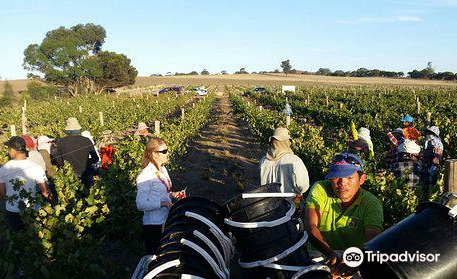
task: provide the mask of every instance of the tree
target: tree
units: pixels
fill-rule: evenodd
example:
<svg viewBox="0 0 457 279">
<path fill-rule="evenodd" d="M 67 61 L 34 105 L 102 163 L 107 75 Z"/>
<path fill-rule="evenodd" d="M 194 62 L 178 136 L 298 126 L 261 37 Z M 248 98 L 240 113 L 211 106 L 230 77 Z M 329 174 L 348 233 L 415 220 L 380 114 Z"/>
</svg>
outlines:
<svg viewBox="0 0 457 279">
<path fill-rule="evenodd" d="M 366 77 L 370 76 L 370 70 L 369 70 L 365 68 L 360 68 L 358 69 L 352 73 L 352 76 L 357 77 Z"/>
<path fill-rule="evenodd" d="M 326 76 L 331 75 L 332 72 L 331 71 L 329 68 L 320 68 L 316 73 L 317 75 L 321 75 Z"/>
<path fill-rule="evenodd" d="M 27 91 L 31 98 L 36 99 L 40 99 L 44 100 L 50 98 L 48 97 L 53 96 L 57 95 L 59 88 L 53 85 L 48 85 L 35 81 L 31 81 L 27 83 Z"/>
<path fill-rule="evenodd" d="M 281 65 L 281 67 L 283 71 L 286 75 L 287 76 L 290 72 L 292 68 L 291 63 L 290 65 L 290 60 L 284 60 L 286 61 L 282 61 L 280 67 Z"/>
<path fill-rule="evenodd" d="M 110 88 L 115 88 L 128 85 L 131 85 L 135 83 L 135 79 L 138 74 L 137 70 L 132 66 L 130 65 L 131 61 L 127 56 L 113 52 L 104 51 L 100 51 L 93 59 L 97 64 L 98 68 L 102 71 L 93 73 L 93 84 L 91 84 L 90 92 L 100 93 L 104 90 Z"/>
<path fill-rule="evenodd" d="M 240 70 L 235 72 L 234 74 L 247 74 L 249 73 L 245 70 L 244 66 L 243 68 L 240 68 Z"/>
<path fill-rule="evenodd" d="M 435 74 L 434 79 L 442 80 L 446 80 L 450 81 L 451 80 L 455 80 L 455 74 L 453 72 L 447 71 L 446 72 L 442 72 Z"/>
<path fill-rule="evenodd" d="M 205 69 L 201 71 L 201 75 L 209 75 L 210 74 L 208 70 L 206 69 Z"/>
<path fill-rule="evenodd" d="M 337 70 L 330 75 L 335 76 L 341 76 L 341 77 L 345 76 L 345 72 L 341 70 Z"/>
<path fill-rule="evenodd" d="M 422 72 L 423 71 L 414 70 L 410 72 L 408 72 L 408 76 L 411 78 L 415 79 L 420 78 L 424 78 L 424 76 Z"/>
<path fill-rule="evenodd" d="M 24 51 L 24 56 L 23 67 L 30 72 L 28 77 L 40 77 L 43 81 L 66 87 L 72 96 L 76 96 L 81 92 L 86 92 L 90 93 L 97 92 L 101 85 L 106 84 L 107 78 L 112 77 L 116 78 L 111 83 L 112 86 L 122 86 L 131 84 L 131 75 L 137 71 L 130 64 L 130 60 L 126 57 L 110 52 L 101 52 L 101 48 L 105 40 L 106 32 L 102 26 L 90 23 L 86 24 L 80 24 L 70 28 L 60 27 L 47 33 L 41 44 L 31 44 Z M 128 69 L 124 69 L 119 65 L 128 66 Z M 112 71 L 120 71 L 118 74 Z M 41 76 L 36 74 L 40 72 Z"/>
<path fill-rule="evenodd" d="M 422 70 L 423 73 L 425 78 L 427 78 L 432 79 L 434 74 L 435 74 L 434 67 L 433 69 L 432 62 L 428 62 L 426 68 Z"/>
</svg>

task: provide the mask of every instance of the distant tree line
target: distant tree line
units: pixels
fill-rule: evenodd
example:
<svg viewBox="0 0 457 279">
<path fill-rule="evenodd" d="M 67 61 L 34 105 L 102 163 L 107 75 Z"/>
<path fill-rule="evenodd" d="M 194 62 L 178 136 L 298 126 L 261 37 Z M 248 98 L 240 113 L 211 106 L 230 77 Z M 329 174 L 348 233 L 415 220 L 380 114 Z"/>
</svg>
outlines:
<svg viewBox="0 0 457 279">
<path fill-rule="evenodd" d="M 457 74 L 449 71 L 436 73 L 432 66 L 432 62 L 428 62 L 427 67 L 422 70 L 414 70 L 406 74 L 403 72 L 389 71 L 377 69 L 360 68 L 354 71 L 347 71 L 339 70 L 333 71 L 328 68 L 319 68 L 317 72 L 311 72 L 293 69 L 290 60 L 283 60 L 280 65 L 284 74 L 300 74 L 317 75 L 328 76 L 351 77 L 375 77 L 398 78 L 409 77 L 407 78 L 420 79 L 447 80 L 457 80 Z M 267 71 L 251 72 L 251 74 L 259 74 L 282 73 L 278 68 L 272 71 Z M 180 73 L 176 72 L 174 76 L 187 75 L 199 75 L 197 71 L 193 71 L 188 73 Z M 233 74 L 249 74 L 244 67 L 237 71 Z M 201 75 L 209 75 L 208 71 L 205 68 L 200 74 Z M 221 75 L 227 74 L 226 70 L 222 70 Z M 172 75 L 170 71 L 166 75 Z M 153 76 L 162 76 L 160 75 L 150 75 Z"/>
<path fill-rule="evenodd" d="M 360 68 L 354 71 L 344 71 L 340 70 L 332 71 L 328 68 L 321 68 L 314 74 L 318 75 L 329 76 L 336 76 L 359 77 L 381 77 L 398 78 L 406 76 L 404 72 L 387 71 L 376 69 L 372 69 Z M 415 79 L 450 80 L 457 80 L 457 74 L 449 71 L 436 73 L 432 66 L 432 62 L 428 62 L 427 67 L 421 70 L 414 70 L 407 73 L 407 77 Z M 307 72 L 302 72 L 302 74 L 311 74 L 313 73 Z"/>
<path fill-rule="evenodd" d="M 170 73 L 172 72 L 168 72 L 167 71 L 166 76 L 172 76 L 170 75 L 177 76 L 184 76 L 195 75 L 199 75 L 199 73 L 196 71 L 192 71 L 188 73 L 184 73 L 176 72 L 173 74 Z M 210 73 L 207 69 L 204 69 L 200 72 L 200 75 L 210 75 Z M 150 76 L 152 77 L 157 76 L 163 76 L 160 74 L 151 74 Z M 224 70 L 222 70 L 220 74 L 224 75 L 228 73 Z"/>
<path fill-rule="evenodd" d="M 328 68 L 321 68 L 314 74 L 318 75 L 329 76 L 338 76 L 345 77 L 343 76 L 352 77 L 402 77 L 405 75 L 404 72 L 387 71 L 383 70 L 375 69 L 370 70 L 365 68 L 360 68 L 354 71 L 349 71 L 337 70 L 333 72 Z M 303 72 L 303 74 L 311 74 L 308 72 Z"/>
</svg>

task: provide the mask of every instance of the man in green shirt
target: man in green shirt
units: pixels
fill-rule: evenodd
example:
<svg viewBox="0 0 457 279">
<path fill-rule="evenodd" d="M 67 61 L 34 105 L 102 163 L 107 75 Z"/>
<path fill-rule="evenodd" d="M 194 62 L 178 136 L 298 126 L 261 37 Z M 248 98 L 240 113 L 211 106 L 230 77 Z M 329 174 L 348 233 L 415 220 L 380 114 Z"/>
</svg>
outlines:
<svg viewBox="0 0 457 279">
<path fill-rule="evenodd" d="M 306 200 L 305 211 L 305 228 L 308 233 L 310 242 L 314 246 L 309 249 L 316 249 L 324 254 L 333 269 L 332 273 L 336 275 L 347 274 L 349 269 L 334 250 L 344 250 L 350 247 L 360 247 L 366 242 L 378 235 L 382 230 L 383 217 L 382 204 L 375 196 L 360 187 L 366 181 L 366 176 L 363 172 L 362 161 L 358 156 L 350 153 L 343 153 L 334 156 L 325 180 L 316 182 L 312 187 Z"/>
</svg>

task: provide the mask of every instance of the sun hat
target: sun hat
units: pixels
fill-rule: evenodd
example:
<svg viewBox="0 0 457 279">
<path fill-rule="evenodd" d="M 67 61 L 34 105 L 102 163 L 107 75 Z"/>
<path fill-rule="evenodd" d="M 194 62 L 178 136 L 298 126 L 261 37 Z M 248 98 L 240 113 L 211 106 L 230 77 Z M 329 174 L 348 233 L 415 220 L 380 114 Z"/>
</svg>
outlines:
<svg viewBox="0 0 457 279">
<path fill-rule="evenodd" d="M 440 133 L 440 131 L 438 127 L 436 126 L 433 126 L 426 128 L 426 131 L 428 131 L 434 134 L 439 137 Z"/>
<path fill-rule="evenodd" d="M 141 130 L 148 129 L 150 128 L 146 125 L 147 124 L 143 122 L 139 122 L 137 129 L 138 131 Z"/>
<path fill-rule="evenodd" d="M 363 140 L 367 141 L 371 140 L 370 131 L 370 130 L 364 127 L 361 127 L 358 131 L 357 133 L 359 138 L 363 139 Z"/>
<path fill-rule="evenodd" d="M 140 135 L 143 133 L 141 132 L 150 128 L 143 122 L 140 122 L 138 125 L 136 130 L 135 131 L 134 135 Z"/>
<path fill-rule="evenodd" d="M 54 141 L 54 139 L 49 137 L 45 135 L 43 136 L 39 136 L 37 140 L 38 144 L 38 146 L 39 146 L 46 143 Z"/>
<path fill-rule="evenodd" d="M 79 123 L 76 117 L 71 117 L 66 120 L 66 125 L 64 130 L 68 131 L 81 130 L 82 128 Z"/>
<path fill-rule="evenodd" d="M 408 139 L 398 146 L 398 152 L 401 153 L 417 154 L 420 153 L 421 149 L 421 147 L 416 143 L 412 140 L 408 140 Z"/>
<path fill-rule="evenodd" d="M 291 140 L 290 133 L 288 129 L 287 128 L 279 127 L 275 129 L 273 134 L 269 139 L 269 141 L 270 143 L 273 138 L 279 141 L 282 141 Z"/>
<path fill-rule="evenodd" d="M 329 172 L 326 174 L 325 179 L 340 178 L 344 178 L 348 177 L 357 171 L 363 172 L 362 160 L 356 155 L 351 153 L 342 153 L 334 156 L 329 168 Z"/>
</svg>

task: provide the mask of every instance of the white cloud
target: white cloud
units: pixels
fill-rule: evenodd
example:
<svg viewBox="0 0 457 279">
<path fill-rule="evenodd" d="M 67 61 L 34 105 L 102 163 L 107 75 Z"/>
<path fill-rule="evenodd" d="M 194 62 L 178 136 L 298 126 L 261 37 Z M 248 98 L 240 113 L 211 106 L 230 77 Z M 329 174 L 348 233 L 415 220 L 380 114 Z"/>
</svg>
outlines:
<svg viewBox="0 0 457 279">
<path fill-rule="evenodd" d="M 368 24 L 373 23 L 371 24 L 380 23 L 384 23 L 405 22 L 418 22 L 422 21 L 422 18 L 418 16 L 411 16 L 401 15 L 401 16 L 379 17 L 362 17 L 354 19 L 344 20 L 336 20 L 335 23 L 344 24 L 361 24 L 363 23 Z"/>
<path fill-rule="evenodd" d="M 396 21 L 409 22 L 418 22 L 422 21 L 422 18 L 417 16 L 396 16 L 392 18 Z"/>
</svg>

